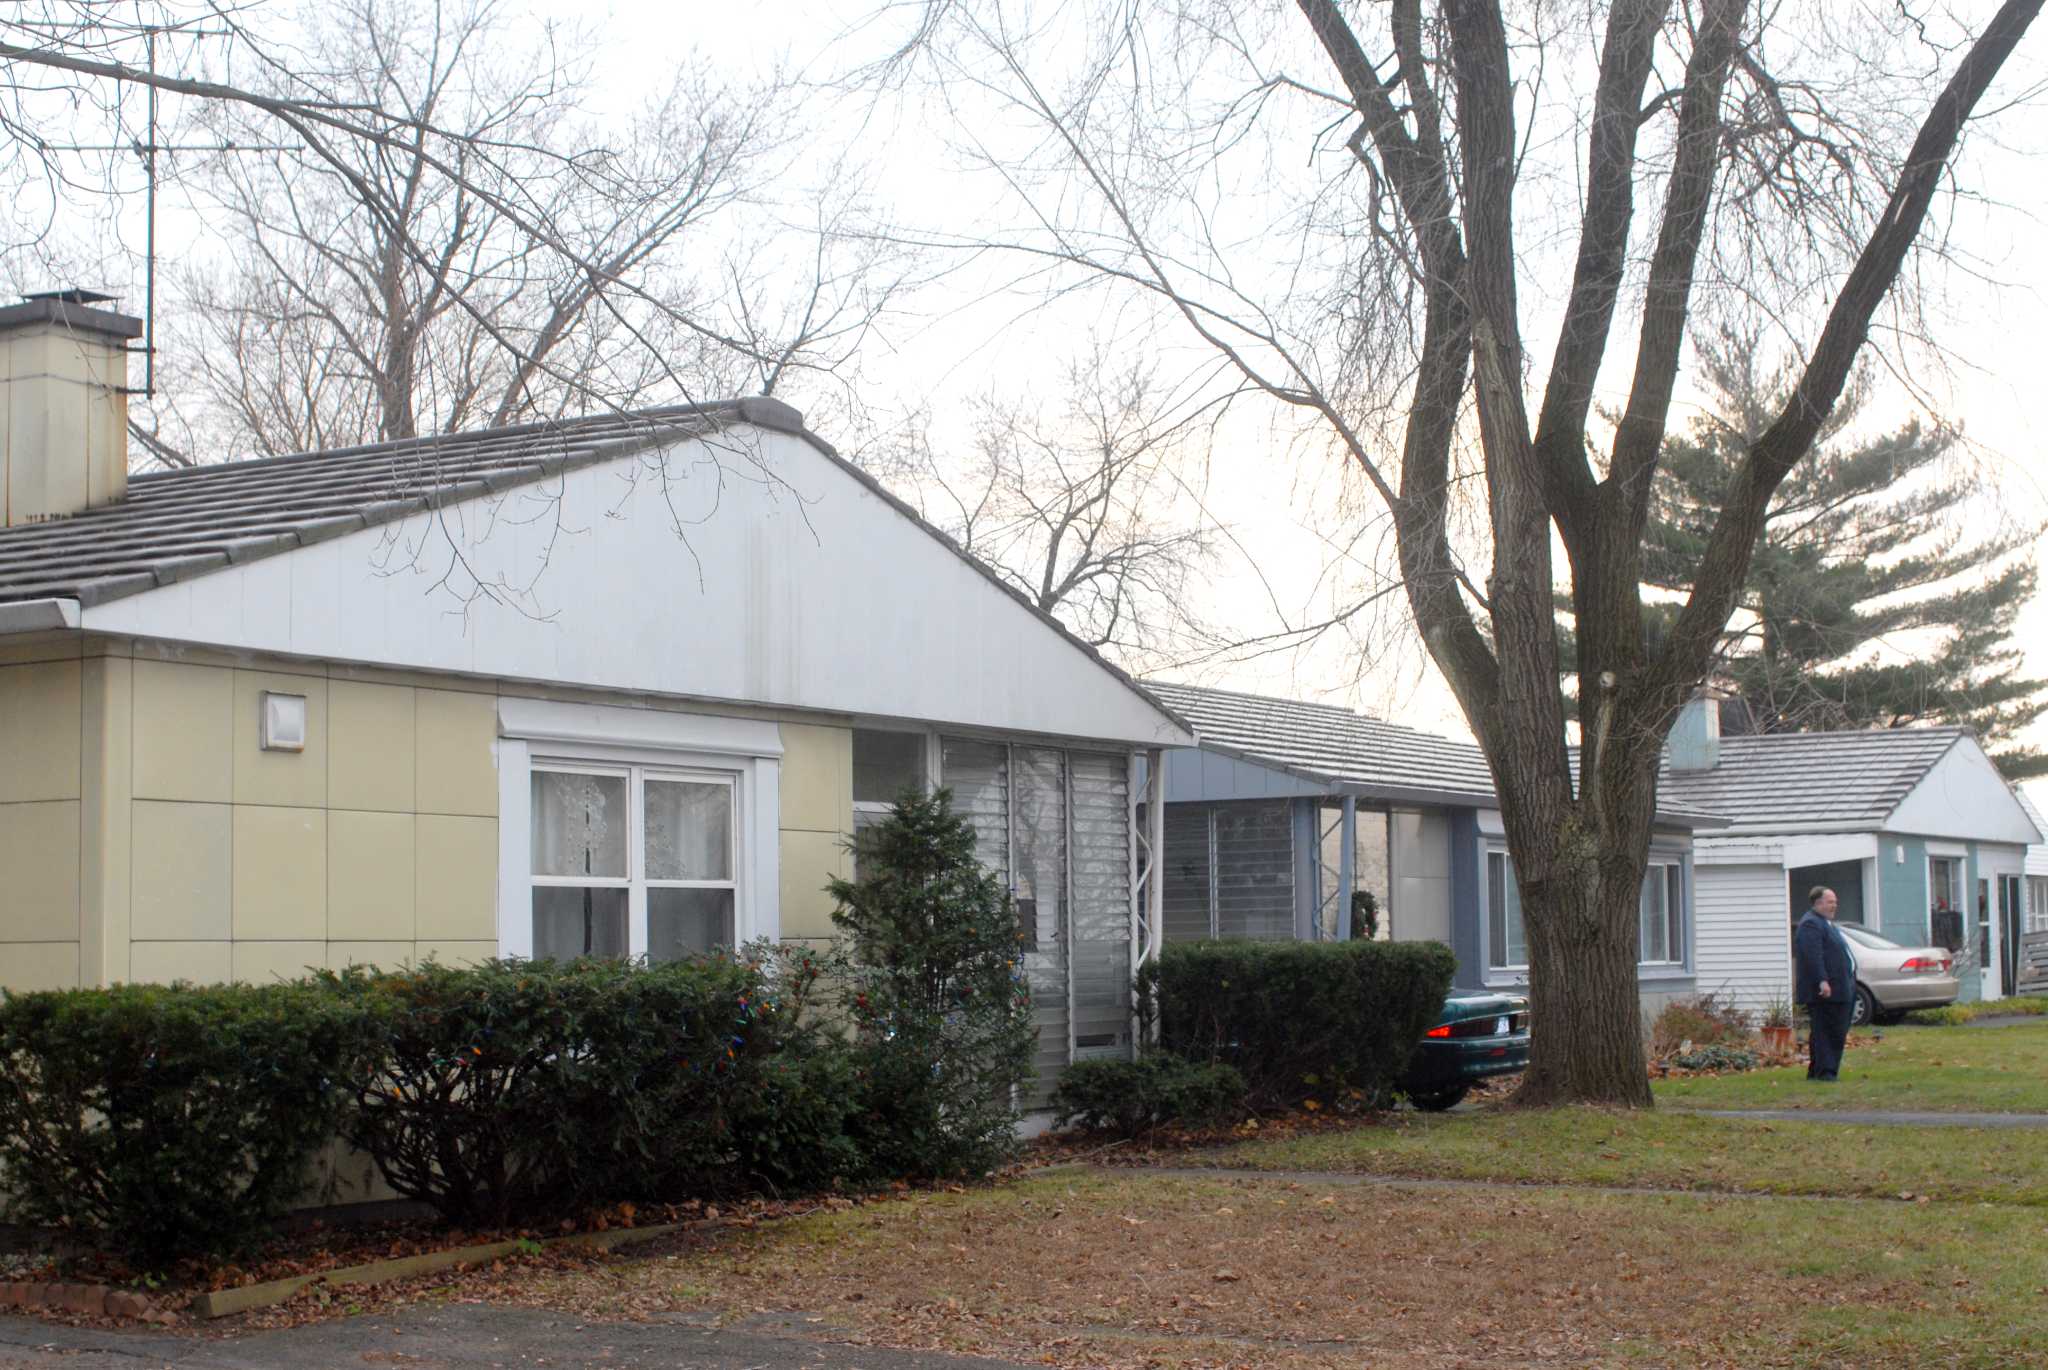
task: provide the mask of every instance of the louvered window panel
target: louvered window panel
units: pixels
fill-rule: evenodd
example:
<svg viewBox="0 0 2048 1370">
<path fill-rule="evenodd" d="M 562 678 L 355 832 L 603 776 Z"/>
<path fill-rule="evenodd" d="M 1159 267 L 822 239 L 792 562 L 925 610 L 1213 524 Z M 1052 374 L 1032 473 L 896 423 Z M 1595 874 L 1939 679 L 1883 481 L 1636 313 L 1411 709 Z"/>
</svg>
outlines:
<svg viewBox="0 0 2048 1370">
<path fill-rule="evenodd" d="M 1072 1006 L 1075 1057 L 1128 1057 L 1131 1028 L 1130 980 L 1131 970 L 1130 808 L 1128 762 L 1121 756 L 1078 752 L 1071 754 Z"/>
<path fill-rule="evenodd" d="M 1218 805 L 1214 811 L 1215 890 L 1216 926 L 1220 937 L 1277 940 L 1292 938 L 1295 929 L 1293 833 L 1287 802 Z"/>
<path fill-rule="evenodd" d="M 1163 935 L 1166 942 L 1190 941 L 1213 937 L 1211 901 L 1211 808 L 1205 805 L 1171 804 L 1164 807 L 1164 836 Z"/>
<path fill-rule="evenodd" d="M 1023 959 L 1032 994 L 1037 1044 L 1034 1060 L 1036 1079 L 1026 1097 L 1027 1107 L 1044 1107 L 1070 1054 L 1067 880 L 1067 795 L 1065 755 L 1057 749 L 1020 747 L 1011 748 L 1013 887 L 1026 939 Z"/>
<path fill-rule="evenodd" d="M 978 858 L 1008 886 L 1010 882 L 1008 747 L 1003 744 L 946 738 L 942 753 L 942 783 L 952 791 L 954 810 L 966 818 L 976 832 Z"/>
</svg>

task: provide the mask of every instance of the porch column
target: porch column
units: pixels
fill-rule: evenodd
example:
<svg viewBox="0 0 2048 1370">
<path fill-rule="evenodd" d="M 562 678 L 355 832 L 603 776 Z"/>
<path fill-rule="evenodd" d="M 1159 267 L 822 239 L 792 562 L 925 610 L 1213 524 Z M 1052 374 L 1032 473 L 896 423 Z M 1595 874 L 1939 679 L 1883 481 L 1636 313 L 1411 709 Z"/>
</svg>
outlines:
<svg viewBox="0 0 2048 1370">
<path fill-rule="evenodd" d="M 1347 792 L 1341 800 L 1337 925 L 1336 938 L 1341 942 L 1350 940 L 1353 935 L 1353 918 L 1352 899 L 1355 877 L 1356 845 L 1356 796 Z"/>
</svg>

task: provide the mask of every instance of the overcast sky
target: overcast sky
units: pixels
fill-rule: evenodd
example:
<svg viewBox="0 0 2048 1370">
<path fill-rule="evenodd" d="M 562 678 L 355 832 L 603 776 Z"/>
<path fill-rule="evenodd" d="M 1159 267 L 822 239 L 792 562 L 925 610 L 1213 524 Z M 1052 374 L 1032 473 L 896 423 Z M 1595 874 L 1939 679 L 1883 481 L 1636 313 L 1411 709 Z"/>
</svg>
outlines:
<svg viewBox="0 0 2048 1370">
<path fill-rule="evenodd" d="M 1969 270 L 1945 269 L 1932 280 L 1942 365 L 1918 356 L 1909 377 L 1882 381 L 1872 417 L 1893 423 L 1915 411 L 1914 390 L 1967 432 L 1971 457 L 1985 464 L 2000 489 L 1998 505 L 1968 512 L 1969 526 L 1990 528 L 2003 516 L 2039 523 L 2048 516 L 2048 471 L 2038 414 L 2048 322 L 2048 253 L 2042 250 L 2048 206 L 2048 108 L 2038 101 L 2006 110 L 1974 134 L 1961 179 L 1988 202 L 1960 212 L 1952 245 Z M 1359 563 L 1334 583 L 1354 588 L 1391 560 L 1391 543 L 1377 510 L 1357 499 L 1335 463 L 1250 421 L 1229 428 L 1211 460 L 1207 500 L 1239 545 L 1215 591 L 1216 614 L 1248 636 L 1275 630 L 1275 604 L 1298 621 L 1327 608 L 1333 540 L 1366 529 L 1351 550 Z M 872 0 L 679 6 L 665 0 L 608 0 L 608 9 L 568 0 L 509 0 L 535 17 L 511 22 L 505 37 L 514 44 L 536 36 L 541 18 L 584 25 L 598 41 L 592 84 L 599 103 L 623 111 L 696 53 L 744 77 L 777 67 L 823 78 L 881 52 L 889 36 L 903 32 L 905 10 Z M 879 335 L 862 371 L 866 399 L 886 407 L 928 401 L 944 423 L 992 384 L 1044 394 L 1080 332 L 1092 327 L 1135 335 L 1144 312 L 1101 291 L 1047 310 L 1033 289 L 1001 289 L 1015 271 L 1003 261 L 983 259 L 922 294 Z M 875 105 L 860 97 L 821 90 L 805 104 L 815 122 L 815 158 L 850 155 L 866 166 L 880 211 L 906 228 L 966 234 L 982 229 L 999 197 L 957 165 L 958 129 L 935 102 Z M 1419 725 L 1462 734 L 1463 721 L 1447 690 L 1426 670 L 1412 641 L 1393 651 L 1378 639 L 1367 655 L 1347 639 L 1326 639 L 1310 650 L 1214 664 L 1195 674 L 1206 683 L 1344 702 Z M 2032 35 L 2000 86 L 2009 92 L 2029 89 L 2048 74 L 2048 30 Z M 2033 673 L 2048 677 L 2048 596 L 2031 605 L 2021 634 Z M 1549 330 L 1539 278 L 1525 288 L 1525 327 L 1532 355 L 1548 357 Z M 1163 350 L 1168 371 L 1187 368 L 1204 357 L 1199 343 L 1170 331 L 1145 344 Z M 1603 374 L 1601 399 L 1619 403 L 1627 382 L 1617 363 Z M 1696 397 L 1682 391 L 1673 421 L 1697 411 Z M 166 226 L 173 244 L 194 229 Z M 2032 738 L 2048 746 L 2048 722 Z M 1965 0 L 1964 12 L 1992 6 Z"/>
</svg>

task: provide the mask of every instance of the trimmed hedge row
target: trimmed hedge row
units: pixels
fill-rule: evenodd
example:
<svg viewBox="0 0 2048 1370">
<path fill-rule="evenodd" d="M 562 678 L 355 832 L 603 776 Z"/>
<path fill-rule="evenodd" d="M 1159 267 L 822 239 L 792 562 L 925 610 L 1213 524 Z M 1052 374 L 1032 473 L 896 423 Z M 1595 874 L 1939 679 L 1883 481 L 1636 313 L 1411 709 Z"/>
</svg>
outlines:
<svg viewBox="0 0 2048 1370">
<path fill-rule="evenodd" d="M 1424 1030 L 1439 1016 L 1456 967 L 1450 948 L 1435 942 L 1218 942 L 1170 943 L 1139 975 L 1140 1014 L 1156 1022 L 1160 1047 L 1187 1060 L 1232 1066 L 1245 1080 L 1247 1104 L 1256 1109 L 1287 1108 L 1311 1097 L 1355 1090 L 1373 1105 L 1390 1100 Z"/>
<path fill-rule="evenodd" d="M 846 1124 L 859 1099 L 849 1062 L 804 1020 L 805 997 L 819 974 L 812 958 L 791 952 L 773 974 L 760 959 L 709 958 L 639 967 L 616 961 L 498 962 L 382 974 L 354 971 L 271 987 L 138 986 L 0 996 L 0 1179 L 19 1218 L 92 1230 L 146 1264 L 244 1249 L 305 1193 L 312 1157 L 338 1134 L 368 1154 L 393 1189 L 459 1224 L 501 1226 L 622 1199 L 671 1200 L 756 1186 L 826 1185 L 861 1170 Z"/>
</svg>

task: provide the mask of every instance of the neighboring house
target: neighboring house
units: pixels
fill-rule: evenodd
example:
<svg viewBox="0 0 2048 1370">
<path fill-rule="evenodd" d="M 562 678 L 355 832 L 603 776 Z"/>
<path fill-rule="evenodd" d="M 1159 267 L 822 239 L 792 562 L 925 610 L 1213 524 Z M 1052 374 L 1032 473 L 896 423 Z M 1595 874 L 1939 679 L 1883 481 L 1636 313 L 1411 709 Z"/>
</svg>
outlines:
<svg viewBox="0 0 2048 1370">
<path fill-rule="evenodd" d="M 1196 728 L 1200 746 L 1166 754 L 1164 937 L 1348 938 L 1353 886 L 1373 889 L 1396 940 L 1443 940 L 1454 949 L 1459 986 L 1526 986 L 1527 954 L 1516 886 L 1488 767 L 1478 747 L 1364 716 L 1350 709 L 1148 681 L 1147 688 Z M 1641 902 L 1642 963 L 1639 975 L 1646 1013 L 1694 989 L 1693 828 L 1718 826 L 1713 814 L 1666 805 L 1658 813 Z M 1385 864 L 1375 880 L 1361 886 L 1357 870 L 1376 855 Z"/>
<path fill-rule="evenodd" d="M 2013 793 L 2037 830 L 2044 834 L 2043 839 L 2029 845 L 2025 858 L 2026 900 L 2028 912 L 2028 931 L 2048 933 L 2048 818 L 2021 785 L 2014 785 Z"/>
<path fill-rule="evenodd" d="M 951 785 L 1029 918 L 1042 1091 L 1070 1058 L 1130 1052 L 1129 979 L 1159 919 L 1139 814 L 1159 750 L 1193 741 L 1181 720 L 971 561 L 769 399 L 675 408 L 140 475 L 125 472 L 125 348 L 141 325 L 72 295 L 0 309 L 6 527 L 0 530 L 0 984 L 18 989 L 138 981 L 262 981 L 310 966 L 598 953 L 664 957 L 761 938 L 831 937 L 826 879 L 847 873 L 846 836 L 909 783 Z"/>
<path fill-rule="evenodd" d="M 1718 711 L 1696 700 L 1674 729 L 1659 787 L 1664 801 L 1719 811 L 1730 820 L 1726 830 L 1701 837 L 1695 847 L 1701 927 L 1697 967 L 1700 987 L 1755 1009 L 1791 996 L 1789 927 L 1815 885 L 1831 886 L 1839 895 L 1839 917 L 1910 945 L 1942 945 L 1956 951 L 1964 998 L 1995 997 L 2016 981 L 2025 854 L 2042 835 L 1971 733 L 1963 728 L 1911 728 L 1719 737 Z"/>
</svg>

